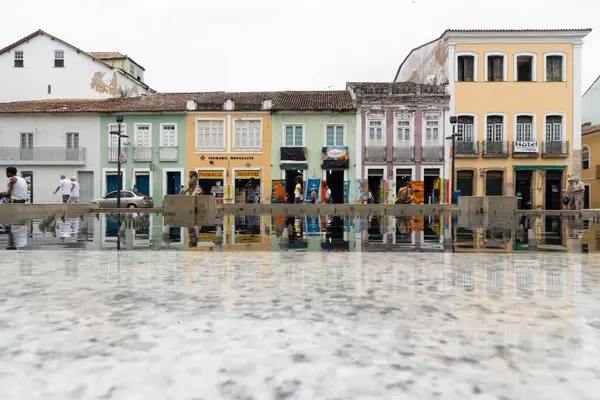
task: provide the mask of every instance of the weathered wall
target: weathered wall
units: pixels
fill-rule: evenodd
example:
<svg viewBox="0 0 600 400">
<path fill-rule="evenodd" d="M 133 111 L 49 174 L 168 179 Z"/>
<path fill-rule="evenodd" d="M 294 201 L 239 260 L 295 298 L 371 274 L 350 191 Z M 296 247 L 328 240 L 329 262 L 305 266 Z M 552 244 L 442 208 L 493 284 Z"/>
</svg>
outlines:
<svg viewBox="0 0 600 400">
<path fill-rule="evenodd" d="M 582 181 L 586 184 L 590 186 L 590 208 L 600 208 L 600 180 L 596 179 L 596 168 L 600 163 L 600 135 L 598 132 L 593 134 L 583 135 L 582 139 L 583 141 L 583 148 L 589 148 L 589 169 L 582 169 L 581 174 Z"/>
<path fill-rule="evenodd" d="M 402 65 L 398 74 L 394 82 L 404 82 L 406 81 L 418 83 L 433 84 L 445 84 L 448 80 L 448 76 L 446 64 L 447 57 L 447 53 L 444 48 L 446 43 L 440 39 L 438 39 L 415 50 L 409 55 Z"/>
</svg>

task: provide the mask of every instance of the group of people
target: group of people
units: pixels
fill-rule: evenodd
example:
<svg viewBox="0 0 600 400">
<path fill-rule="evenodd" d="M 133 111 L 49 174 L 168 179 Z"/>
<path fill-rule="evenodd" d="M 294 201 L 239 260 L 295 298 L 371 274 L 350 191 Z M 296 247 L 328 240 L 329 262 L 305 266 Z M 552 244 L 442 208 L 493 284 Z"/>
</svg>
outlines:
<svg viewBox="0 0 600 400">
<path fill-rule="evenodd" d="M 197 171 L 190 171 L 189 174 L 188 185 L 186 189 L 183 184 L 181 186 L 181 190 L 179 194 L 184 195 L 188 194 L 193 196 L 198 195 L 205 195 L 204 191 L 200 185 L 198 181 L 199 179 Z M 259 197 L 256 192 L 256 182 L 252 178 L 244 185 L 245 203 L 259 203 Z"/>
<path fill-rule="evenodd" d="M 72 177 L 68 180 L 64 174 L 60 176 L 61 179 L 59 184 L 53 193 L 55 195 L 60 190 L 62 194 L 62 203 L 68 203 L 72 204 L 75 203 L 79 203 L 80 195 L 80 187 L 77 181 L 76 177 Z"/>
<path fill-rule="evenodd" d="M 584 207 L 585 185 L 580 181 L 579 177 L 569 177 L 567 190 L 563 190 L 562 202 L 564 210 L 582 210 Z"/>
<path fill-rule="evenodd" d="M 294 204 L 300 204 L 304 202 L 303 189 L 303 180 L 302 176 L 297 176 L 294 191 Z M 324 181 L 323 186 L 325 189 L 325 204 L 332 204 L 332 194 L 328 184 Z M 317 203 L 318 195 L 317 191 L 313 186 L 310 190 L 308 201 L 311 205 Z"/>
</svg>

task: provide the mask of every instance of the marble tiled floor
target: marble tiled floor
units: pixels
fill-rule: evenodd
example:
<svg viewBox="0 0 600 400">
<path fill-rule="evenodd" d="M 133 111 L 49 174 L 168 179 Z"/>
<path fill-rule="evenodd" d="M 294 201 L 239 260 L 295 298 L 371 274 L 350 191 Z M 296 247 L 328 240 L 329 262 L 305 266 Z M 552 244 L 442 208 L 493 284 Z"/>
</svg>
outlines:
<svg viewBox="0 0 600 400">
<path fill-rule="evenodd" d="M 600 383 L 600 258 L 581 256 L 354 253 L 261 253 L 101 252 L 59 251 L 1 252 L 0 279 L 0 398 L 7 399 L 513 399 L 598 399 Z"/>
</svg>

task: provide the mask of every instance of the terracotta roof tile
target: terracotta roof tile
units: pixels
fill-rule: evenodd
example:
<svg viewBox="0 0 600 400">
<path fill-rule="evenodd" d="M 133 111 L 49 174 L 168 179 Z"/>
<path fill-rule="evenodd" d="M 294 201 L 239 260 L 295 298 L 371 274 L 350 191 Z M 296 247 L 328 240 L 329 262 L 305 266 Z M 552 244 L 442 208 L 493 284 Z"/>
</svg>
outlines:
<svg viewBox="0 0 600 400">
<path fill-rule="evenodd" d="M 112 60 L 117 59 L 126 58 L 126 56 L 118 52 L 89 52 L 87 53 L 98 59 L 103 60 Z"/>
<path fill-rule="evenodd" d="M 590 134 L 600 132 L 600 124 L 598 125 L 591 126 L 582 130 L 582 135 Z"/>
</svg>

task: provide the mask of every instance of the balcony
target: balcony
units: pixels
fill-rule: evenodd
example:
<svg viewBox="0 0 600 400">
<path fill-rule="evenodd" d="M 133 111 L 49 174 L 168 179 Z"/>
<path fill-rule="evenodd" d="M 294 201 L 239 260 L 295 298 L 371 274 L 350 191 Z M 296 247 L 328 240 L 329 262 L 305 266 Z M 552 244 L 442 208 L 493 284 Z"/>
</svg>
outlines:
<svg viewBox="0 0 600 400">
<path fill-rule="evenodd" d="M 512 157 L 529 158 L 537 158 L 539 155 L 539 143 L 536 141 L 514 141 L 512 147 Z"/>
<path fill-rule="evenodd" d="M 479 157 L 479 149 L 478 142 L 460 141 L 455 141 L 455 152 L 457 158 L 475 158 Z"/>
<path fill-rule="evenodd" d="M 422 146 L 422 154 L 421 161 L 424 163 L 437 163 L 444 162 L 444 146 Z"/>
<path fill-rule="evenodd" d="M 111 162 L 117 162 L 118 160 L 118 147 L 114 146 L 116 147 L 109 147 L 108 150 L 108 161 Z M 123 147 L 121 149 L 121 156 L 123 160 L 123 163 L 127 162 L 127 149 Z"/>
<path fill-rule="evenodd" d="M 0 164 L 21 165 L 84 165 L 86 158 L 86 149 L 81 147 L 72 149 L 68 148 L 41 147 L 29 148 L 21 148 L 17 147 L 13 148 L 4 147 L 0 149 Z"/>
<path fill-rule="evenodd" d="M 365 149 L 365 154 L 364 159 L 366 163 L 385 163 L 387 160 L 387 147 L 383 146 L 366 146 Z"/>
<path fill-rule="evenodd" d="M 178 159 L 178 147 L 176 146 L 161 146 L 159 150 L 159 157 L 160 161 L 177 161 Z"/>
<path fill-rule="evenodd" d="M 508 142 L 493 142 L 483 141 L 483 157 L 487 157 L 492 158 L 494 157 L 499 158 L 507 158 L 509 155 L 508 146 Z"/>
<path fill-rule="evenodd" d="M 393 161 L 402 163 L 403 162 L 414 162 L 415 158 L 415 146 L 395 146 L 393 149 Z"/>
<path fill-rule="evenodd" d="M 543 141 L 542 144 L 542 157 L 567 157 L 569 153 L 569 142 L 555 141 Z"/>
<path fill-rule="evenodd" d="M 152 161 L 152 147 L 139 147 L 137 146 L 133 148 L 133 157 L 134 161 L 139 162 L 148 161 Z"/>
</svg>

